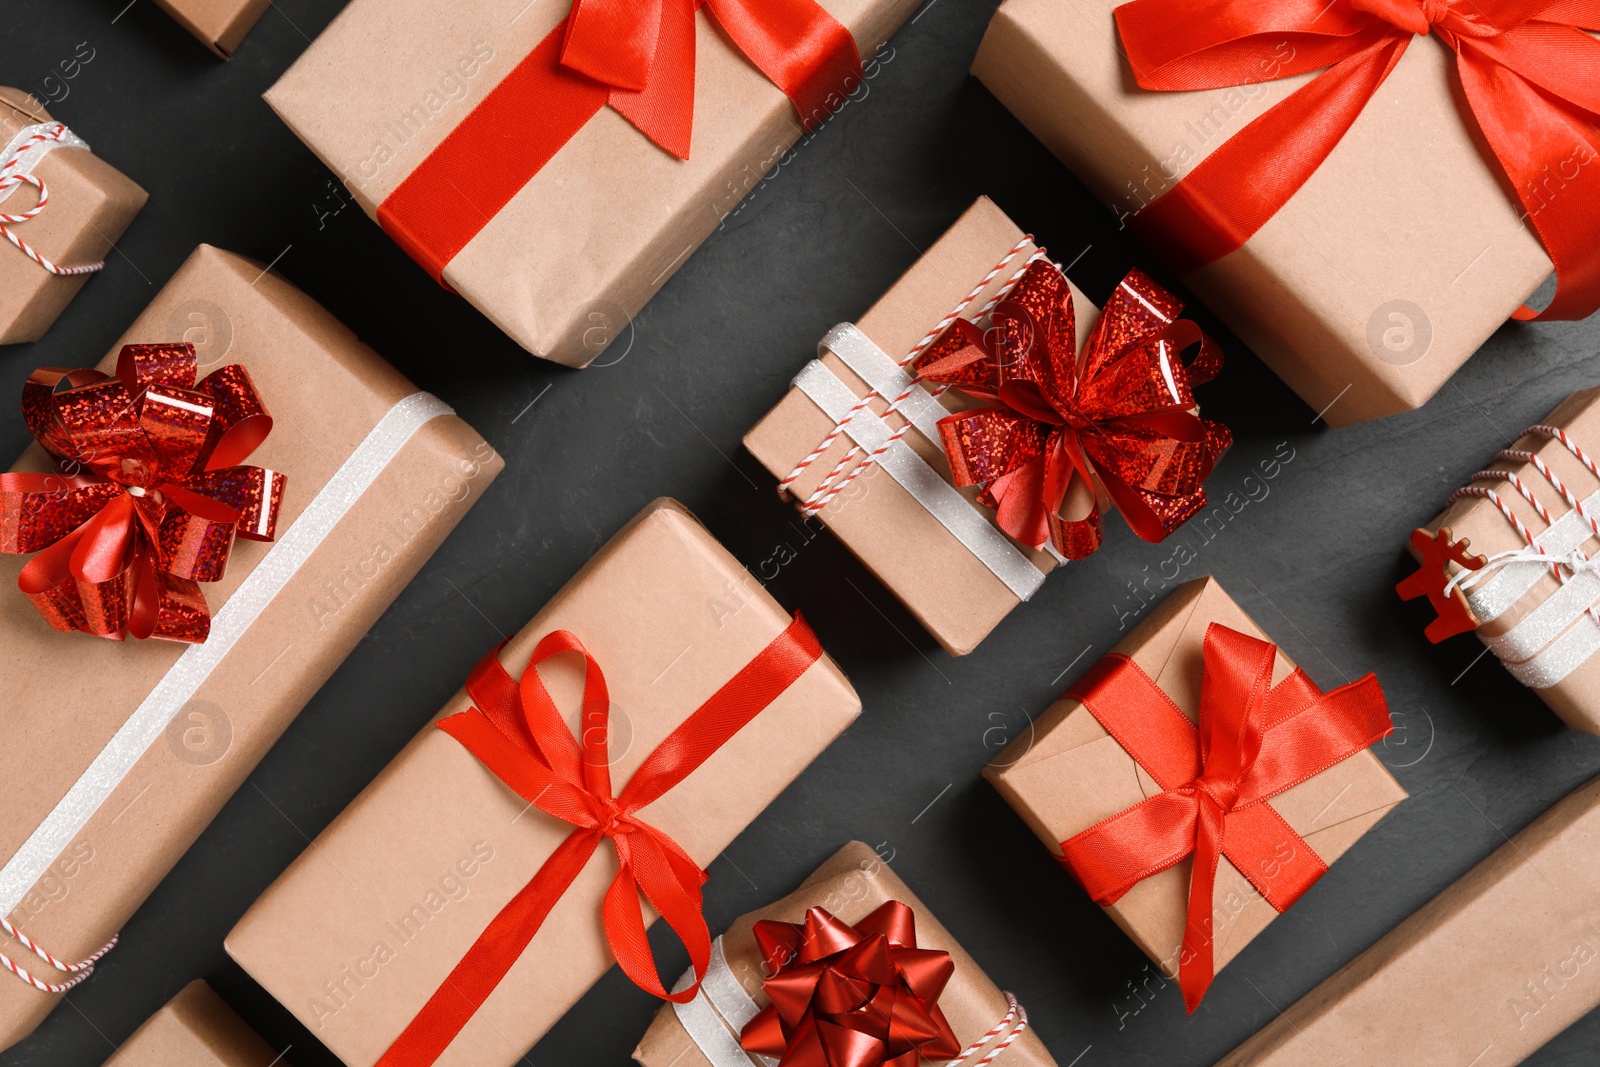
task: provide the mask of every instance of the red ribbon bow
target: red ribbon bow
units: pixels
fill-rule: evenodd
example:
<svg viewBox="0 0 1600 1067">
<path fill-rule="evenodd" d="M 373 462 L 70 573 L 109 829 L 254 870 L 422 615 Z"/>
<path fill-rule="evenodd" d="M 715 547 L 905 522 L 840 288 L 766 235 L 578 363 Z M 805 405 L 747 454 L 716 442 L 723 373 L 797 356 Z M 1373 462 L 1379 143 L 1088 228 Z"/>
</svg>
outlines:
<svg viewBox="0 0 1600 1067">
<path fill-rule="evenodd" d="M 241 464 L 267 436 L 273 424 L 243 365 L 226 365 L 197 383 L 197 359 L 191 344 L 125 345 L 114 377 L 89 369 L 40 368 L 24 386 L 22 405 L 26 424 L 62 473 L 0 473 L 0 552 L 40 553 L 20 570 L 19 586 L 53 628 L 121 640 L 127 636 L 201 643 L 209 633 L 210 613 L 197 583 L 222 579 L 235 537 L 272 541 L 286 479 L 281 473 Z"/>
<path fill-rule="evenodd" d="M 1542 315 L 1523 307 L 1516 318 L 1579 319 L 1600 308 L 1600 169 L 1593 165 L 1600 159 L 1600 44 L 1583 30 L 1600 28 L 1600 0 L 1192 0 L 1133 0 L 1115 11 L 1122 41 L 1139 85 L 1150 90 L 1195 90 L 1253 84 L 1325 69 L 1323 73 L 1217 148 L 1165 195 L 1136 215 L 1133 223 L 1154 246 L 1171 252 L 1174 269 L 1193 270 L 1237 250 L 1285 205 L 1330 154 L 1402 57 L 1414 37 L 1432 32 L 1455 53 L 1462 92 L 1482 134 L 1518 196 L 1558 272 L 1558 292 Z"/>
<path fill-rule="evenodd" d="M 1213 980 L 1213 898 L 1219 859 L 1225 856 L 1279 913 L 1291 906 L 1327 869 L 1322 860 L 1267 801 L 1384 738 L 1393 730 L 1384 696 L 1373 674 L 1325 694 L 1298 668 L 1276 686 L 1271 683 L 1276 651 L 1273 645 L 1213 622 L 1206 631 L 1198 728 L 1134 661 L 1118 653 L 1104 657 L 1069 690 L 1163 790 L 1063 842 L 1061 861 L 1102 907 L 1112 905 L 1135 884 L 1194 855 L 1179 975 L 1187 1011 L 1193 1012 Z"/>
<path fill-rule="evenodd" d="M 377 1067 L 429 1067 L 440 1056 L 529 945 L 552 908 L 607 838 L 616 850 L 619 870 L 602 903 L 607 940 L 620 967 L 637 986 L 663 999 L 682 1004 L 693 999 L 710 963 L 711 939 L 700 907 L 704 872 L 669 836 L 639 819 L 637 812 L 671 790 L 794 683 L 823 654 L 814 634 L 798 614 L 784 632 L 673 731 L 643 762 L 619 796 L 613 793 L 609 767 L 610 699 L 601 667 L 572 632 L 555 631 L 540 639 L 519 682 L 512 679 L 497 659 L 498 647 L 475 666 L 466 685 L 475 707 L 438 723 L 529 804 L 574 827 L 525 887 L 500 912 L 420 1012 L 379 1060 Z M 692 987 L 670 994 L 660 980 L 646 933 L 640 902 L 641 891 L 688 949 L 696 978 Z M 563 652 L 582 655 L 586 667 L 579 739 L 575 739 L 545 688 L 536 667 Z"/>
<path fill-rule="evenodd" d="M 900 901 L 888 901 L 852 927 L 819 907 L 808 910 L 802 925 L 762 919 L 752 929 L 770 974 L 762 986 L 771 1001 L 741 1031 L 741 1045 L 747 1052 L 781 1058 L 782 1067 L 917 1067 L 925 1061 L 950 1060 L 963 1050 L 937 1002 L 954 971 L 953 958 L 945 951 L 917 948 L 913 909 Z"/>
<path fill-rule="evenodd" d="M 806 130 L 832 115 L 863 76 L 861 57 L 851 33 L 814 0 L 574 0 L 570 15 L 544 38 L 379 206 L 378 222 L 409 254 L 439 281 L 447 264 L 601 108 L 609 104 L 656 144 L 681 159 L 689 159 L 693 126 L 697 12 L 703 5 L 737 48 L 792 101 Z"/>
<path fill-rule="evenodd" d="M 956 486 L 985 485 L 979 501 L 997 510 L 997 524 L 1013 539 L 1039 550 L 1049 541 L 1067 559 L 1086 558 L 1103 540 L 1102 506 L 1116 505 L 1138 537 L 1157 543 L 1207 505 L 1202 484 L 1232 440 L 1222 424 L 1197 417 L 1192 387 L 1209 381 L 1221 367 L 1221 350 L 1191 321 L 1178 319 L 1183 305 L 1141 271 L 1131 272 L 1109 300 L 1079 359 L 1073 293 L 1058 267 L 1043 260 L 1032 263 L 1009 296 L 995 307 L 989 333 L 961 318 L 914 363 L 921 380 L 954 386 L 975 398 L 997 404 L 945 417 L 938 423 Z M 1074 485 L 1086 488 L 1093 499 L 1087 519 L 1065 521 L 1060 514 Z M 1187 367 L 1178 358 L 1183 350 L 1198 343 L 1199 353 Z"/>
</svg>

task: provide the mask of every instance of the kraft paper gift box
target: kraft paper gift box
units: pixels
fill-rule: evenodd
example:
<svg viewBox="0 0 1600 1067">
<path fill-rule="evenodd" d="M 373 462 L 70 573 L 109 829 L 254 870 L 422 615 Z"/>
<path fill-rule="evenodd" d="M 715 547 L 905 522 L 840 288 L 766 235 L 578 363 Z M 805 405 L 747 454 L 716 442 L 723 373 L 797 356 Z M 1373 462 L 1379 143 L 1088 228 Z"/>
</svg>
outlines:
<svg viewBox="0 0 1600 1067">
<path fill-rule="evenodd" d="M 62 270 L 103 262 L 148 199 L 145 191 L 92 151 L 82 138 L 69 131 L 57 138 L 38 140 L 59 125 L 38 100 L 17 89 L 0 87 L 0 171 L 10 176 L 29 175 L 45 185 L 49 200 L 37 215 L 25 221 L 7 224 L 13 235 Z M 56 274 L 8 242 L 0 246 L 0 344 L 31 342 L 42 336 L 93 274 Z M 0 213 L 24 215 L 39 204 L 39 189 L 28 183 L 0 190 Z"/>
<path fill-rule="evenodd" d="M 218 56 L 224 59 L 230 58 L 250 30 L 271 5 L 271 0 L 156 0 L 157 5 Z"/>
<path fill-rule="evenodd" d="M 693 130 L 687 160 L 662 149 L 611 107 L 603 107 L 540 168 L 526 138 L 562 121 L 571 100 L 519 102 L 465 146 L 469 155 L 453 170 L 404 193 L 417 223 L 403 222 L 393 197 L 470 114 L 500 108 L 490 94 L 538 47 L 553 66 L 562 42 L 548 39 L 574 8 L 574 0 L 353 0 L 266 95 L 267 102 L 344 183 L 369 217 L 379 220 L 424 267 L 465 298 L 531 354 L 578 368 L 591 362 L 804 132 L 795 107 L 734 45 L 704 10 L 694 17 Z M 847 29 L 867 62 L 918 5 L 916 0 L 820 0 L 821 7 Z M 529 155 L 534 158 L 492 193 L 478 188 L 478 175 Z M 444 229 L 452 234 L 426 254 L 411 247 L 419 232 Z M 671 0 L 663 10 L 663 28 L 682 24 L 681 0 Z"/>
<path fill-rule="evenodd" d="M 106 1063 L 104 1067 L 289 1067 L 288 1063 L 251 1029 L 202 981 L 193 981 L 135 1032 Z"/>
<path fill-rule="evenodd" d="M 440 402 L 415 388 L 314 301 L 261 264 L 209 246 L 198 247 L 100 365 L 112 372 L 121 344 L 183 338 L 195 344 L 201 375 L 235 363 L 245 366 L 276 424 L 249 461 L 287 476 L 274 543 L 238 539 L 222 579 L 199 586 L 212 614 L 210 637 L 198 646 L 158 640 L 113 641 L 53 630 L 16 585 L 26 557 L 0 554 L 0 667 L 19 709 L 0 748 L 0 858 L 0 913 L 61 961 L 80 961 L 112 938 L 198 835 L 309 699 L 351 651 L 500 471 L 501 459 L 478 434 Z M 6 975 L 0 987 L 0 1047 L 29 1033 L 60 999 Z M 0 950 L 54 984 L 66 979 L 7 938 Z M 34 445 L 17 465 L 19 470 L 49 471 L 47 456 Z"/>
<path fill-rule="evenodd" d="M 1600 897 L 1600 779 L 1583 785 L 1527 826 L 1400 925 L 1277 1016 L 1221 1062 L 1217 1067 L 1292 1067 L 1321 1062 L 1360 1067 L 1400 1064 L 1412 1067 L 1512 1067 L 1600 1004 L 1600 921 L 1593 902 Z"/>
<path fill-rule="evenodd" d="M 229 954 L 350 1067 L 369 1067 L 387 1051 L 511 899 L 521 892 L 572 829 L 511 790 L 454 737 L 431 725 L 420 734 L 253 906 L 226 940 Z M 498 653 L 499 663 L 519 678 L 537 642 L 556 631 L 571 631 L 596 659 L 610 694 L 609 773 L 619 791 L 666 736 L 791 625 L 791 618 L 681 504 L 659 499 L 622 530 Z M 860 700 L 826 653 L 691 773 L 640 812 L 640 819 L 672 837 L 702 870 L 856 718 Z M 508 1067 L 517 1061 L 614 963 L 600 919 L 601 900 L 618 868 L 610 845 L 603 845 L 561 895 L 534 938 L 436 1061 L 442 1067 Z M 579 719 L 582 666 L 566 655 L 538 668 L 569 727 Z M 467 710 L 473 700 L 464 690 L 447 704 L 440 718 Z"/>
<path fill-rule="evenodd" d="M 1050 544 L 1041 552 L 1008 537 L 997 525 L 995 509 L 979 503 L 977 488 L 957 489 L 935 419 L 984 405 L 958 390 L 902 392 L 921 356 L 901 371 L 889 365 L 907 356 L 962 303 L 970 320 L 1002 293 L 1039 249 L 992 201 L 981 197 L 854 325 L 879 352 L 885 388 L 874 389 L 861 370 L 875 366 L 858 355 L 840 358 L 861 344 L 832 330 L 780 403 L 745 436 L 744 445 L 780 481 L 793 478 L 788 495 L 838 536 L 953 656 L 967 654 L 1065 558 Z M 1081 367 L 1101 311 L 1069 281 Z M 905 413 L 926 406 L 881 462 L 862 464 L 860 453 L 905 424 Z M 1075 479 L 1062 514 L 1069 518 L 1087 513 L 1092 501 Z M 803 506 L 826 483 L 841 487 L 818 511 Z M 847 414 L 850 425 L 819 455 L 812 455 Z M 883 418 L 891 398 L 916 395 L 916 399 Z M 864 473 L 836 477 L 841 463 Z M 870 412 L 854 410 L 863 397 L 871 397 Z"/>
<path fill-rule="evenodd" d="M 1430 587 L 1441 597 L 1447 578 L 1466 581 L 1446 611 L 1458 624 L 1429 623 L 1428 635 L 1436 640 L 1473 628 L 1517 680 L 1530 687 L 1569 727 L 1589 733 L 1600 733 L 1600 642 L 1600 624 L 1585 611 L 1600 599 L 1600 580 L 1592 570 L 1574 569 L 1574 550 L 1589 558 L 1597 554 L 1596 534 L 1566 501 L 1563 488 L 1593 516 L 1600 516 L 1600 479 L 1579 456 L 1600 456 L 1600 388 L 1588 388 L 1568 396 L 1541 424 L 1563 431 L 1568 441 L 1532 428 L 1496 456 L 1489 468 L 1517 478 L 1516 484 L 1504 477 L 1473 478 L 1470 494 L 1456 493 L 1444 511 L 1414 537 L 1409 549 L 1425 565 L 1398 587 L 1418 597 Z M 1458 559 L 1476 559 L 1480 574 L 1468 575 L 1460 562 L 1445 559 L 1444 553 L 1452 542 L 1461 542 Z M 1540 552 L 1563 561 L 1559 580 L 1548 563 L 1537 562 Z M 1503 504 L 1540 547 L 1534 550 L 1502 508 Z M 1450 531 L 1447 541 L 1427 540 L 1442 529 Z M 1539 501 L 1537 506 L 1521 495 L 1519 483 Z M 1531 454 L 1538 460 L 1517 458 L 1509 453 Z"/>
<path fill-rule="evenodd" d="M 741 1024 L 731 1025 L 769 1002 L 762 990 L 763 980 L 773 974 L 773 963 L 765 958 L 753 930 L 759 921 L 804 924 L 809 908 L 823 908 L 836 919 L 853 926 L 887 903 L 897 901 L 913 910 L 917 948 L 950 953 L 955 970 L 936 1002 L 964 1050 L 1001 1023 L 1009 1014 L 1008 998 L 869 845 L 853 841 L 834 854 L 789 896 L 735 920 L 720 938 L 729 979 L 746 993 L 742 999 L 725 986 L 714 996 L 705 991 L 687 1006 L 663 1005 L 632 1056 L 641 1067 L 744 1067 L 752 1060 L 719 1059 L 711 1035 L 719 1030 L 737 1040 Z M 1056 1067 L 1036 1032 L 1028 1028 L 1012 1041 L 993 1061 L 1006 1067 Z M 1011 1016 L 1011 1022 L 959 1065 L 967 1067 L 998 1046 L 1016 1026 L 1017 1016 Z M 685 1024 L 686 1017 L 692 1026 L 706 1026 L 705 1049 Z M 945 1062 L 925 1054 L 919 1062 Z"/>
<path fill-rule="evenodd" d="M 1038 719 L 1030 736 L 1015 740 L 983 773 L 1058 858 L 1063 854 L 1062 843 L 1163 790 L 1077 698 L 1065 694 Z M 1264 641 L 1270 640 L 1213 578 L 1205 577 L 1180 585 L 1112 651 L 1129 657 L 1191 721 L 1200 703 L 1204 641 L 1213 623 Z M 1363 749 L 1266 801 L 1323 864 L 1331 865 L 1407 795 L 1372 752 Z M 1140 881 L 1105 911 L 1168 977 L 1178 973 L 1193 863 L 1192 856 Z M 1225 855 L 1219 864 L 1215 886 L 1211 945 L 1218 972 L 1279 914 Z M 1271 683 L 1277 685 L 1296 669 L 1280 648 L 1276 650 Z M 1296 844 L 1276 845 L 1273 858 L 1285 864 L 1295 860 Z"/>
<path fill-rule="evenodd" d="M 1415 39 L 1336 149 L 1282 210 L 1235 252 L 1185 275 L 1184 282 L 1330 425 L 1341 426 L 1421 406 L 1553 273 L 1550 260 L 1461 98 L 1454 55 L 1436 39 Z M 1192 92 L 1147 91 L 1137 86 L 1112 14 L 1122 0 L 1006 0 L 992 22 L 972 68 L 975 75 L 1121 219 L 1137 227 L 1138 215 L 1238 131 L 1310 81 L 1314 74 Z M 1596 156 L 1576 132 L 1567 175 L 1542 175 L 1540 198 L 1594 195 L 1571 184 Z M 1260 76 L 1277 79 L 1298 47 L 1312 49 L 1318 42 L 1287 33 L 1261 47 Z M 1169 243 L 1154 233 L 1145 239 L 1159 255 Z"/>
</svg>

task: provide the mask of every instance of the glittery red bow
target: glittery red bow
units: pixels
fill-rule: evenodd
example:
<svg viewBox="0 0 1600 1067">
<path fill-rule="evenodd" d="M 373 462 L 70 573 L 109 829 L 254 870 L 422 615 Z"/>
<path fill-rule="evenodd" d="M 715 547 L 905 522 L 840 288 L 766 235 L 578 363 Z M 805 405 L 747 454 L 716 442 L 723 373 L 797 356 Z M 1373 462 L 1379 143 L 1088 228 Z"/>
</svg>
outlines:
<svg viewBox="0 0 1600 1067">
<path fill-rule="evenodd" d="M 917 948 L 913 910 L 903 903 L 890 900 L 852 927 L 820 907 L 808 910 L 803 925 L 766 920 L 756 922 L 753 931 L 771 976 L 763 984 L 771 1003 L 743 1028 L 740 1041 L 745 1051 L 781 1058 L 782 1067 L 917 1067 L 925 1060 L 949 1060 L 963 1051 L 937 1003 L 955 968 L 948 952 Z"/>
<path fill-rule="evenodd" d="M 1178 319 L 1183 305 L 1141 271 L 1131 272 L 1110 298 L 1080 357 L 1071 288 L 1056 266 L 1041 259 L 1031 264 L 1008 298 L 996 306 L 989 332 L 960 319 L 915 362 L 921 380 L 954 386 L 973 397 L 997 405 L 953 414 L 939 422 L 956 486 L 984 485 L 979 501 L 997 510 L 998 525 L 1015 540 L 1039 550 L 1049 542 L 1067 559 L 1081 559 L 1097 550 L 1103 538 L 1102 510 L 1114 504 L 1140 538 L 1157 543 L 1206 506 L 1203 482 L 1232 440 L 1223 424 L 1199 418 L 1192 387 L 1210 380 L 1221 367 L 1221 350 L 1191 321 Z M 1092 499 L 1086 519 L 1067 520 L 1060 514 L 1075 486 Z M 1178 356 L 1194 344 L 1200 351 L 1188 366 Z"/>
<path fill-rule="evenodd" d="M 115 378 L 94 370 L 38 369 L 24 386 L 22 408 L 29 430 L 55 461 L 60 473 L 0 473 L 0 552 L 40 553 L 22 568 L 18 585 L 53 627 L 120 640 L 127 636 L 199 643 L 209 634 L 210 613 L 197 583 L 221 580 L 235 536 L 272 541 L 286 478 L 281 473 L 241 464 L 269 434 L 272 422 L 242 365 L 226 365 L 197 383 L 197 360 L 190 344 L 125 345 L 120 354 Z"/>
</svg>

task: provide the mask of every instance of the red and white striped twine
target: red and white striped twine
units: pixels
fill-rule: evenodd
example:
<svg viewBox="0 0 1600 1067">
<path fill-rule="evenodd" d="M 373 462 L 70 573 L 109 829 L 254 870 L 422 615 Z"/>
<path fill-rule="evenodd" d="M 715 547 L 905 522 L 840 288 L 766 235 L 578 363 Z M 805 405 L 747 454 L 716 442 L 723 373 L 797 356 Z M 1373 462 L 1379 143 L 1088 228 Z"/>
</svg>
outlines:
<svg viewBox="0 0 1600 1067">
<path fill-rule="evenodd" d="M 51 983 L 39 979 L 4 954 L 0 952 L 0 965 L 24 981 L 43 992 L 53 994 L 65 993 L 90 977 L 94 973 L 95 964 L 116 946 L 119 938 L 114 936 L 111 940 L 84 960 L 77 963 L 66 963 L 57 959 L 34 942 L 6 919 L 0 917 L 0 929 L 32 951 L 38 958 L 57 971 L 72 976 L 62 983 Z"/>
<path fill-rule="evenodd" d="M 859 444 L 854 445 L 799 506 L 808 517 L 818 514 L 853 481 L 867 470 L 905 436 L 913 424 L 898 409 L 913 396 L 921 383 L 915 377 L 908 387 L 889 403 L 882 416 L 885 420 L 900 413 L 901 424 L 888 439 L 859 462 L 854 463 L 864 450 Z M 898 364 L 903 368 L 912 363 L 952 325 L 1005 269 L 1034 239 L 1027 234 L 1006 255 Z M 812 463 L 828 451 L 852 418 L 883 395 L 874 388 L 848 410 L 818 447 L 799 464 L 778 486 L 779 495 L 790 495 L 792 485 Z M 1029 264 L 1046 256 L 1040 248 L 1012 276 L 995 296 L 980 309 L 974 321 L 982 321 L 1018 282 Z M 941 385 L 931 393 L 936 399 L 949 388 Z"/>
<path fill-rule="evenodd" d="M 988 1032 L 968 1046 L 957 1058 L 949 1063 L 946 1067 L 959 1067 L 1003 1032 L 1005 1037 L 981 1059 L 970 1067 L 987 1067 L 1025 1032 L 1029 1025 L 1028 1016 L 1013 994 L 1005 992 L 1008 1008 L 1007 1014 Z"/>
<path fill-rule="evenodd" d="M 29 149 L 42 142 L 63 140 L 68 131 L 65 124 L 57 123 L 48 130 L 35 134 L 19 145 L 0 167 L 0 194 L 23 184 L 33 185 L 38 191 L 38 201 L 30 210 L 18 214 L 0 213 L 0 233 L 18 249 L 46 270 L 58 276 L 78 276 L 96 272 L 104 268 L 104 261 L 63 267 L 47 258 L 18 236 L 11 227 L 35 218 L 45 210 L 49 202 L 49 192 L 43 180 L 34 175 L 17 173 L 17 169 Z"/>
<path fill-rule="evenodd" d="M 1564 585 L 1568 578 L 1561 560 L 1548 554 L 1516 514 L 1493 488 L 1470 485 L 1455 491 L 1447 500 L 1447 505 L 1466 497 L 1476 497 L 1490 500 L 1524 540 L 1530 550 L 1550 559 L 1552 572 Z M 1596 537 L 1600 537 L 1600 524 L 1558 475 L 1533 452 L 1508 448 L 1498 452 L 1495 459 L 1531 464 L 1563 498 Z M 1510 471 L 1489 469 L 1473 473 L 1472 480 L 1500 480 L 1509 482 L 1531 506 L 1549 528 L 1555 521 L 1550 512 L 1520 477 Z M 1557 440 L 1595 476 L 1600 479 L 1600 466 L 1558 426 L 1540 424 L 1528 428 L 1523 435 L 1538 433 Z M 1584 562 L 1589 558 L 1580 550 L 1574 550 L 1570 557 L 1573 561 Z M 1600 625 L 1600 612 L 1591 604 L 1587 614 Z"/>
</svg>

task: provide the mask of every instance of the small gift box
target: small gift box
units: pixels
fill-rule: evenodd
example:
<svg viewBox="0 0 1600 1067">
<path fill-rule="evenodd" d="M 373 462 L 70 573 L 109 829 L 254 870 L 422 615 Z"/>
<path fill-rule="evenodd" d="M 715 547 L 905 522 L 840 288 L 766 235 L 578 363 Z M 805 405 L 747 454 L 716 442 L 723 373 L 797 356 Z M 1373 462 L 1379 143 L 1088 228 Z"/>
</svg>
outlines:
<svg viewBox="0 0 1600 1067">
<path fill-rule="evenodd" d="M 915 1067 L 926 1062 L 962 1067 L 993 1063 L 1000 1067 L 1054 1067 L 1055 1062 L 1028 1026 L 1028 1016 L 1011 995 L 1002 992 L 870 846 L 854 841 L 832 856 L 791 895 L 735 921 L 715 944 L 712 972 L 693 1001 L 663 1006 L 633 1054 L 640 1067 L 748 1067 L 752 1062 L 800 1067 Z"/>
<path fill-rule="evenodd" d="M 712 943 L 700 910 L 701 871 L 857 716 L 860 700 L 802 621 L 787 614 L 684 508 L 665 499 L 651 505 L 610 541 L 524 629 L 482 661 L 435 725 L 425 729 L 257 902 L 227 938 L 228 952 L 350 1067 L 433 1064 L 510 1067 L 616 962 L 647 992 L 688 1000 L 694 991 L 667 993 L 650 955 L 640 905 L 641 889 L 687 947 L 698 976 L 709 968 Z"/>
<path fill-rule="evenodd" d="M 289 1067 L 288 1063 L 252 1030 L 201 980 L 190 984 L 145 1023 L 106 1062 L 105 1067 Z"/>
<path fill-rule="evenodd" d="M 271 5 L 271 0 L 155 0 L 157 5 L 223 60 L 230 58 L 249 31 Z"/>
<path fill-rule="evenodd" d="M 1005 0 L 990 27 L 972 71 L 1299 394 L 1333 426 L 1419 407 L 1510 317 L 1528 317 L 1523 304 L 1557 268 L 1562 285 L 1546 317 L 1583 318 L 1600 304 L 1600 138 L 1592 76 L 1600 45 L 1579 28 L 1600 29 L 1600 17 L 1583 5 L 1435 0 L 1340 0 L 1263 4 L 1248 0 L 1081 0 Z"/>
<path fill-rule="evenodd" d="M 1203 481 L 1231 440 L 1225 427 L 1200 419 L 1191 388 L 1214 376 L 1222 360 L 1214 345 L 1181 316 L 1182 305 L 1137 270 L 1121 283 L 1102 312 L 989 200 L 981 199 L 856 323 L 832 329 L 782 401 L 749 432 L 744 442 L 807 516 L 820 519 L 896 594 L 948 652 L 967 654 L 1020 602 L 1030 597 L 1057 563 L 1091 554 L 1100 544 L 1105 511 L 1118 510 L 1140 537 L 1157 542 L 1206 505 Z"/>
<path fill-rule="evenodd" d="M 874 53 L 918 6 L 918 0 L 531 0 L 514 8 L 493 0 L 353 0 L 265 97 L 292 129 L 340 177 L 362 208 L 437 280 L 459 293 L 532 354 L 578 368 L 593 361 L 720 222 L 797 141 L 861 89 Z"/>
<path fill-rule="evenodd" d="M 1042 715 L 1029 735 L 1012 743 L 984 773 L 1111 917 L 1166 974 L 1178 979 L 1191 1012 L 1215 974 L 1406 795 L 1367 747 L 1391 731 L 1386 703 L 1372 675 L 1324 695 L 1209 577 L 1182 585 Z"/>
<path fill-rule="evenodd" d="M 31 342 L 41 337 L 92 275 L 103 267 L 105 258 L 148 199 L 144 190 L 91 151 L 87 143 L 64 124 L 53 119 L 38 101 L 20 90 L 0 87 L 0 232 L 10 243 L 0 246 L 0 344 Z"/>
<path fill-rule="evenodd" d="M 29 383 L 15 382 L 28 424 L 51 450 L 33 447 L 0 483 L 0 659 L 14 708 L 0 751 L 0 913 L 14 924 L 0 940 L 0 952 L 31 977 L 0 976 L 0 1048 L 36 1027 L 188 847 L 295 716 L 479 497 L 502 466 L 492 447 L 436 398 L 420 392 L 319 306 L 262 264 L 201 245 L 130 328 L 123 342 L 170 339 L 177 344 L 120 346 L 94 371 L 40 370 Z"/>
<path fill-rule="evenodd" d="M 1592 456 L 1600 455 L 1600 387 L 1578 391 L 1496 457 L 1493 464 L 1448 498 L 1446 509 L 1426 527 L 1413 532 L 1409 549 L 1422 565 L 1396 587 L 1404 599 L 1428 597 L 1437 615 L 1425 632 L 1434 643 L 1472 629 L 1518 681 L 1531 688 L 1572 728 L 1600 735 L 1600 614 L 1600 566 L 1593 562 L 1600 510 L 1600 470 Z"/>
<path fill-rule="evenodd" d="M 1600 1004 L 1600 923 L 1593 905 L 1600 893 L 1600 779 L 1582 786 L 1526 827 L 1400 925 L 1268 1023 L 1216 1067 L 1300 1067 L 1310 1063 L 1415 1065 L 1419 1067 L 1513 1067 Z"/>
</svg>

